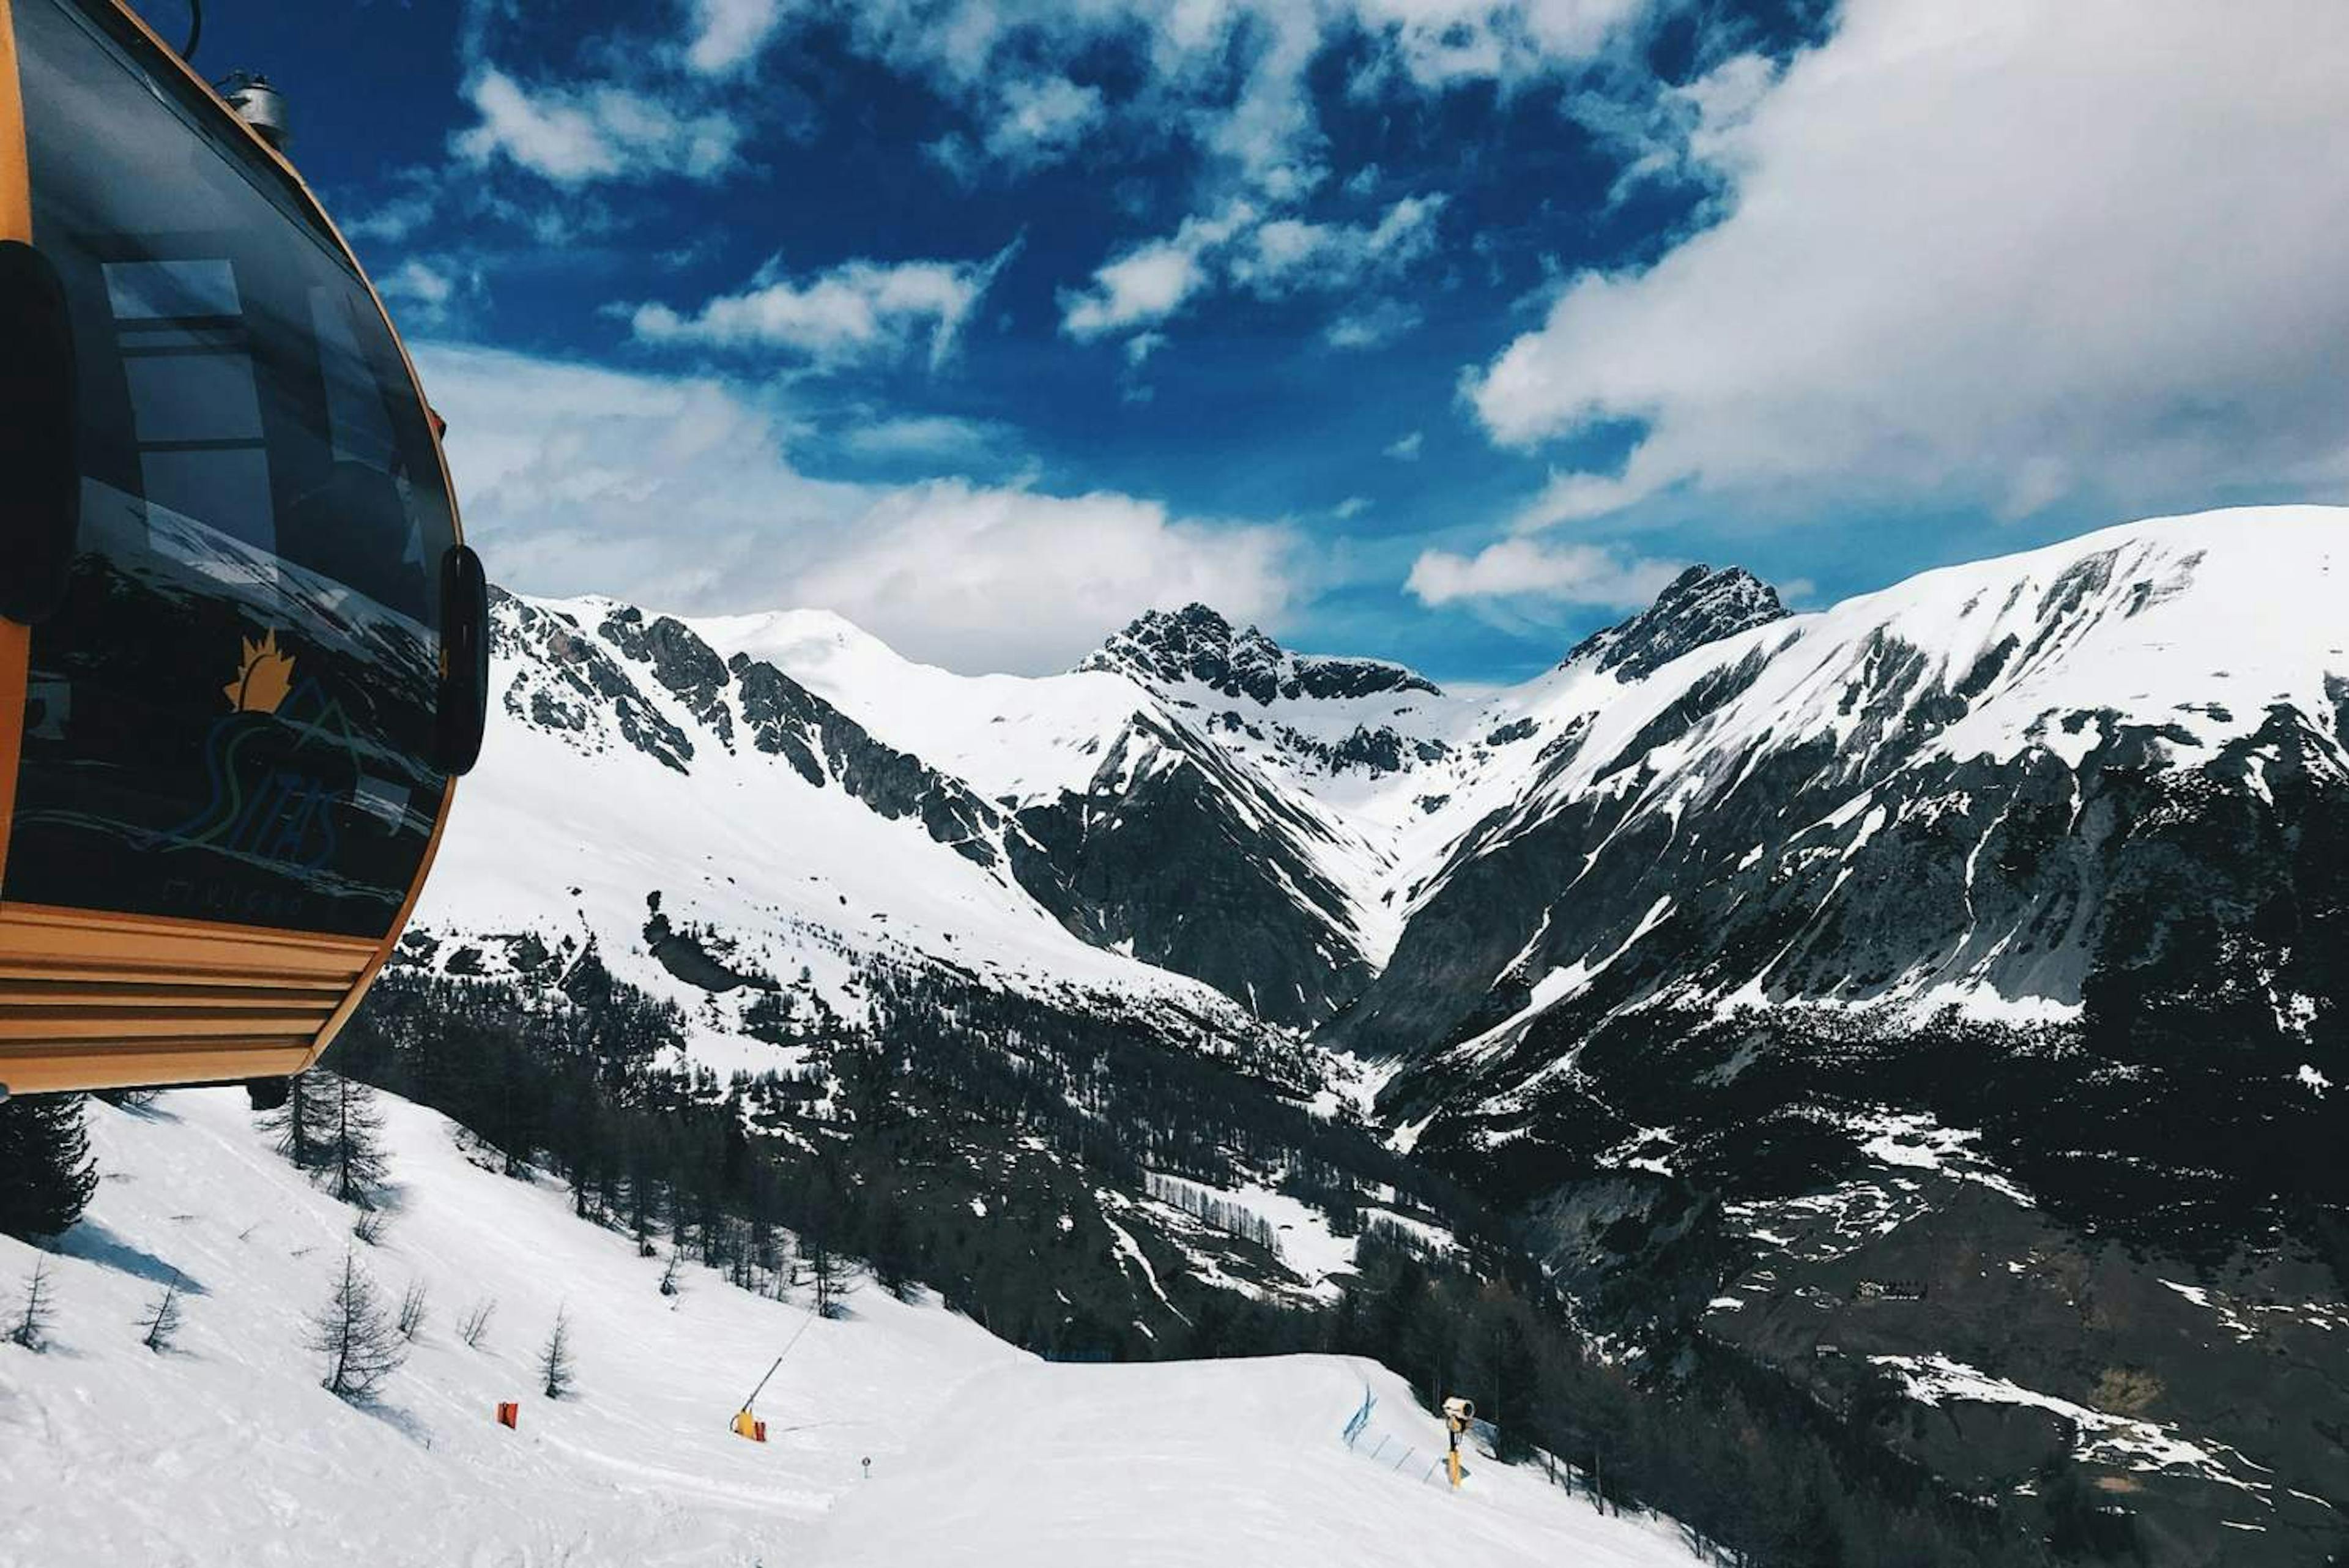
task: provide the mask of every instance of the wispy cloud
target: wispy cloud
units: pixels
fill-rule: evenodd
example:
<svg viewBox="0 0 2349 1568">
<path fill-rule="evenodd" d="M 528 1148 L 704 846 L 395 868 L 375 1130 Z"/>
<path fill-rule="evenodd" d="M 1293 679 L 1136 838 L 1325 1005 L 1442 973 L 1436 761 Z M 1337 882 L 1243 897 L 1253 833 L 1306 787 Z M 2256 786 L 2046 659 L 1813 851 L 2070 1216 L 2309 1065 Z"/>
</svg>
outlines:
<svg viewBox="0 0 2349 1568">
<path fill-rule="evenodd" d="M 1037 75 L 1009 76 L 996 86 L 985 123 L 976 137 L 955 131 L 927 146 L 932 158 L 968 182 L 995 170 L 1019 175 L 1060 161 L 1082 147 L 1087 136 L 1105 124 L 1110 116 L 1102 89 L 1053 72 Z"/>
<path fill-rule="evenodd" d="M 1343 349 L 1369 349 L 1383 347 L 1416 328 L 1424 319 L 1420 309 L 1391 298 L 1378 300 L 1363 308 L 1349 311 L 1334 318 L 1324 330 L 1324 338 L 1331 347 Z"/>
<path fill-rule="evenodd" d="M 714 297 L 688 314 L 658 303 L 637 306 L 629 317 L 635 336 L 646 344 L 788 350 L 822 369 L 901 356 L 922 343 L 934 369 L 950 358 L 968 317 L 1016 251 L 1017 242 L 983 262 L 850 262 L 803 279 L 765 276 L 743 292 Z"/>
<path fill-rule="evenodd" d="M 1251 202 L 1233 202 L 1214 215 L 1187 218 L 1174 234 L 1133 246 L 1097 269 L 1089 286 L 1061 295 L 1063 331 L 1081 341 L 1161 326 L 1197 298 L 1216 289 L 1231 286 L 1266 298 L 1340 291 L 1398 276 L 1433 253 L 1444 196 L 1403 197 L 1373 222 L 1311 222 L 1292 216 L 1271 216 Z M 1369 347 L 1382 327 L 1390 337 L 1407 327 L 1400 305 L 1357 314 L 1340 346 Z"/>
<path fill-rule="evenodd" d="M 683 112 L 665 99 L 606 83 L 557 84 L 531 88 L 494 67 L 482 67 L 463 88 L 479 121 L 453 137 L 451 149 L 460 161 L 479 167 L 503 160 L 562 187 L 672 174 L 706 182 L 725 173 L 737 161 L 743 129 L 734 118 L 719 111 Z"/>
<path fill-rule="evenodd" d="M 1511 538 L 1487 546 L 1470 556 L 1435 549 L 1422 553 L 1412 565 L 1406 590 L 1431 608 L 1467 601 L 1505 601 L 1520 608 L 1526 603 L 1621 608 L 1647 605 L 1670 583 L 1679 568 L 1671 563 L 1625 554 L 1608 546 L 1586 544 L 1556 544 L 1530 538 Z"/>
<path fill-rule="evenodd" d="M 1430 254 L 1436 245 L 1438 219 L 1447 199 L 1441 195 L 1406 197 L 1393 203 L 1375 223 L 1317 223 L 1281 217 L 1258 223 L 1231 264 L 1234 281 L 1265 295 L 1356 286 L 1367 278 L 1395 275 Z"/>
<path fill-rule="evenodd" d="M 1018 452 L 1017 439 L 1002 426 L 949 416 L 916 415 L 855 421 L 839 439 L 841 446 L 860 458 L 889 462 L 967 462 L 978 458 L 1010 456 Z"/>
<path fill-rule="evenodd" d="M 751 61 L 781 26 L 787 8 L 786 0 L 690 0 L 694 30 L 684 53 L 688 68 L 705 75 L 719 75 L 736 70 Z"/>
<path fill-rule="evenodd" d="M 1195 217 L 1185 221 L 1174 235 L 1137 245 L 1096 270 L 1090 287 L 1062 294 L 1062 330 L 1081 340 L 1154 326 L 1168 319 L 1211 281 L 1210 257 L 1256 221 L 1255 209 L 1237 202 L 1215 218 Z"/>
</svg>

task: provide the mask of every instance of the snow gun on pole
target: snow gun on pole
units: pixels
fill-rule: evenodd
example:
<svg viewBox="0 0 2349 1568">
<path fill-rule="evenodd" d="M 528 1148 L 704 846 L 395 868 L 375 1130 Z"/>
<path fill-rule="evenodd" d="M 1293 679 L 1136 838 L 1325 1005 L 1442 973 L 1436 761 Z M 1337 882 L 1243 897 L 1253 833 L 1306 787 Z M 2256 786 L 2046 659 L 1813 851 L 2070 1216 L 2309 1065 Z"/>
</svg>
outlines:
<svg viewBox="0 0 2349 1568">
<path fill-rule="evenodd" d="M 1444 1411 L 1449 1443 L 1446 1459 L 1451 1486 L 1455 1490 L 1459 1488 L 1464 1475 L 1460 1453 L 1460 1438 L 1471 1426 L 1475 1418 L 1474 1401 L 1455 1396 L 1444 1399 Z"/>
<path fill-rule="evenodd" d="M 808 1317 L 804 1319 L 730 1422 L 730 1428 L 737 1435 L 762 1444 L 766 1440 L 766 1423 L 756 1418 L 753 1408 L 757 1398 L 815 1317 L 815 1311 L 811 1308 Z"/>
<path fill-rule="evenodd" d="M 781 1364 L 783 1356 L 780 1354 L 730 1420 L 730 1429 L 739 1436 L 759 1442 L 765 1442 L 765 1423 L 756 1418 L 753 1413 L 755 1401 Z"/>
</svg>

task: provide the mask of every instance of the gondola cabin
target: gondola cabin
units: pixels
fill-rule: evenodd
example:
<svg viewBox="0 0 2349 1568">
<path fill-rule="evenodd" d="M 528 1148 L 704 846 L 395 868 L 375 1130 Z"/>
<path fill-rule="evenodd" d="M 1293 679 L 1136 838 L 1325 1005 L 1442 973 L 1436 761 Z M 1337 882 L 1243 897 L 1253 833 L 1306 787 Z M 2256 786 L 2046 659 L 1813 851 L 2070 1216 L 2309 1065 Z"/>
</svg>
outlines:
<svg viewBox="0 0 2349 1568">
<path fill-rule="evenodd" d="M 343 241 L 293 168 L 127 8 L 112 0 L 0 0 L 0 1085 L 14 1093 L 283 1077 L 316 1059 L 391 950 L 423 882 L 460 774 L 479 751 L 486 677 L 485 588 L 478 562 L 462 545 L 432 415 L 382 306 Z"/>
</svg>

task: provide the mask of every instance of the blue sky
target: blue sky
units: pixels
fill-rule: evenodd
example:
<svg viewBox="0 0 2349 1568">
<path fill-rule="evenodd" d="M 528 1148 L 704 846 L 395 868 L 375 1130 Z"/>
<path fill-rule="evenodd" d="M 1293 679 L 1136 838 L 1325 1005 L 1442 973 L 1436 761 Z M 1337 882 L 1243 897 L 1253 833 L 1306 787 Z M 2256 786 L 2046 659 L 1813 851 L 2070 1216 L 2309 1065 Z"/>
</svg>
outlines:
<svg viewBox="0 0 2349 1568">
<path fill-rule="evenodd" d="M 1728 4 L 1726 0 L 653 0 L 631 6 L 523 0 L 324 0 L 301 7 L 214 2 L 201 66 L 264 68 L 292 95 L 296 155 L 387 294 L 443 412 L 468 525 L 502 582 L 543 592 L 603 591 L 689 613 L 807 604 L 837 609 L 916 655 L 966 669 L 1055 669 L 1148 604 L 1202 597 L 1304 647 L 1385 655 L 1454 681 L 1522 679 L 1695 560 L 1744 563 L 1815 605 L 1942 563 L 2020 548 L 2129 516 L 2349 490 L 2349 309 L 2333 270 L 2349 240 L 2344 36 L 2325 0 L 2129 0 Z"/>
</svg>

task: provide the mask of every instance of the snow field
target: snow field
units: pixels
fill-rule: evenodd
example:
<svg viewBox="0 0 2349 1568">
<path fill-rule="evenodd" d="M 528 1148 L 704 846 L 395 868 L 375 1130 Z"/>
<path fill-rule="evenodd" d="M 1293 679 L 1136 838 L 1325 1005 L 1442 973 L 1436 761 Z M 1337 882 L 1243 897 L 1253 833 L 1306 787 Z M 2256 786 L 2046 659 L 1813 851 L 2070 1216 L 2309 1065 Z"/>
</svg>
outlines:
<svg viewBox="0 0 2349 1568">
<path fill-rule="evenodd" d="M 1086 1366 L 1011 1362 L 968 1380 L 905 1458 L 843 1498 L 819 1540 L 819 1568 L 892 1568 L 913 1563 L 968 1568 L 1363 1568 L 1464 1561 L 1487 1564 L 1572 1563 L 1578 1568 L 1678 1568 L 1696 1562 L 1668 1524 L 1602 1516 L 1537 1473 L 1473 1456 L 1460 1493 L 1423 1477 L 1446 1444 L 1440 1421 L 1417 1408 L 1402 1380 L 1373 1362 L 1305 1355 L 1239 1361 Z M 1368 1386 L 1378 1397 L 1374 1423 L 1418 1449 L 1401 1470 L 1346 1448 L 1340 1434 Z"/>
<path fill-rule="evenodd" d="M 1419 1479 L 1444 1439 L 1399 1380 L 1374 1364 L 1327 1356 L 1113 1366 L 1048 1366 L 933 1304 L 905 1305 L 868 1284 L 851 1297 L 847 1321 L 810 1321 L 804 1304 L 757 1298 L 690 1264 L 676 1299 L 658 1294 L 662 1261 L 639 1259 L 629 1239 L 573 1218 L 564 1191 L 476 1166 L 445 1117 L 381 1096 L 397 1194 L 379 1245 L 353 1241 L 354 1210 L 327 1199 L 273 1151 L 237 1090 L 183 1090 L 140 1112 L 88 1108 L 103 1182 L 87 1217 L 49 1259 L 57 1314 L 45 1355 L 0 1343 L 0 1565 L 41 1568 L 135 1563 L 177 1568 L 365 1562 L 372 1568 L 578 1568 L 723 1564 L 1377 1564 L 1466 1549 L 1493 1563 L 1568 1561 L 1598 1568 L 1689 1563 L 1668 1526 L 1602 1518 L 1539 1476 L 1480 1459 L 1461 1495 Z M 409 1357 L 372 1407 L 347 1406 L 318 1386 L 324 1366 L 304 1339 L 349 1251 L 392 1308 L 410 1282 L 427 1287 L 429 1316 Z M 1338 1435 L 1369 1385 L 1381 1426 L 1423 1450 L 1404 1473 L 1347 1450 Z M 576 1396 L 551 1402 L 539 1392 L 536 1359 L 558 1311 L 571 1321 Z M 139 1322 L 175 1272 L 187 1293 L 178 1348 L 159 1355 L 140 1345 Z M 728 1419 L 794 1334 L 801 1336 L 758 1402 L 771 1440 L 760 1446 L 731 1435 Z M 0 1314 L 17 1300 L 37 1254 L 0 1238 Z M 480 1349 L 460 1343 L 459 1320 L 492 1297 L 496 1309 Z M 500 1400 L 520 1403 L 518 1431 L 495 1424 Z"/>
<path fill-rule="evenodd" d="M 254 1565 L 349 1563 L 421 1568 L 801 1562 L 809 1531 L 869 1454 L 881 1471 L 963 1379 L 1023 1355 L 962 1318 L 859 1290 L 851 1321 L 812 1323 L 758 1403 L 771 1437 L 763 1448 L 730 1435 L 729 1417 L 807 1315 L 803 1306 L 754 1297 L 691 1265 L 678 1298 L 657 1293 L 661 1262 L 638 1259 L 629 1240 L 572 1218 L 564 1194 L 473 1167 L 444 1117 L 383 1096 L 399 1205 L 380 1246 L 355 1248 L 390 1308 L 411 1280 L 428 1286 L 431 1317 L 373 1409 L 347 1406 L 320 1388 L 321 1361 L 302 1342 L 351 1242 L 352 1210 L 315 1191 L 254 1129 L 241 1090 L 168 1094 L 146 1117 L 92 1104 L 89 1116 L 105 1183 L 52 1267 L 60 1314 L 45 1355 L 0 1343 L 0 1563 L 26 1568 L 110 1563 Z M 135 1323 L 176 1268 L 190 1290 L 178 1351 L 160 1356 L 141 1346 Z M 577 1397 L 555 1403 L 539 1394 L 533 1363 L 559 1309 L 570 1314 Z M 17 1300 L 34 1252 L 0 1237 L 0 1310 Z M 463 1346 L 456 1324 L 475 1302 L 498 1302 L 481 1349 Z M 519 1430 L 494 1424 L 498 1401 L 520 1401 Z"/>
</svg>

